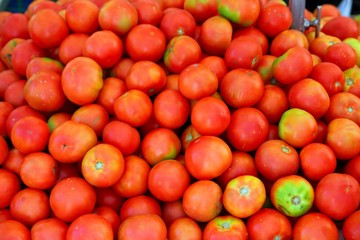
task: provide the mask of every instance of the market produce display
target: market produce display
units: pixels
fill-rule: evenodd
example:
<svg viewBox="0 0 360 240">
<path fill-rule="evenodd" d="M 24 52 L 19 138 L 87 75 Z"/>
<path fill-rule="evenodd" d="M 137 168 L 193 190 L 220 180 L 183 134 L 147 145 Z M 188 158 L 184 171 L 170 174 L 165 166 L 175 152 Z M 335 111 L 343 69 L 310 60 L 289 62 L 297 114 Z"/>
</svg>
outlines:
<svg viewBox="0 0 360 240">
<path fill-rule="evenodd" d="M 335 5 L 322 5 L 319 36 L 315 36 L 315 27 L 311 26 L 302 31 L 292 28 L 293 15 L 287 3 L 280 0 L 35 0 L 22 12 L 0 11 L 0 239 L 126 240 L 229 239 L 272 239 L 317 240 L 360 239 L 360 22 L 357 16 L 343 17 Z M 314 20 L 316 13 L 305 9 L 304 16 L 309 20 Z"/>
</svg>

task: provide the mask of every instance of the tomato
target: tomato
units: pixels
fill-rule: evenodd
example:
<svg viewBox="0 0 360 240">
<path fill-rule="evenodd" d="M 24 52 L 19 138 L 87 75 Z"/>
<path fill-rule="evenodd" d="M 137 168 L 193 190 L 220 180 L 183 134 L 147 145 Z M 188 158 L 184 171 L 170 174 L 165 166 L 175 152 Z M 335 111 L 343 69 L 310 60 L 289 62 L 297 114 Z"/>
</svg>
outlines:
<svg viewBox="0 0 360 240">
<path fill-rule="evenodd" d="M 222 97 L 225 103 L 234 108 L 251 107 L 255 105 L 262 97 L 264 92 L 264 84 L 262 80 L 261 75 L 254 70 L 241 68 L 237 68 L 229 71 L 225 75 L 221 82 L 221 84 L 219 89 Z"/>
<path fill-rule="evenodd" d="M 360 182 L 360 158 L 358 154 L 357 156 L 356 156 L 348 161 L 347 161 L 344 169 L 344 173 L 346 173 L 351 175 L 355 178 Z"/>
<path fill-rule="evenodd" d="M 213 16 L 206 19 L 201 25 L 199 34 L 199 38 L 198 40 L 201 47 L 204 52 L 210 55 L 223 56 L 226 50 L 231 43 L 232 39 L 233 28 L 229 20 L 221 16 Z"/>
<path fill-rule="evenodd" d="M 335 94 L 330 97 L 330 103 L 329 108 L 325 115 L 325 121 L 328 123 L 338 117 L 350 119 L 358 124 L 360 124 L 360 118 L 358 113 L 360 110 L 360 97 L 348 92 L 340 92 Z"/>
<path fill-rule="evenodd" d="M 140 145 L 140 149 L 141 153 L 144 158 L 150 165 L 154 165 L 159 162 L 163 160 L 170 159 L 175 159 L 181 151 L 181 143 L 179 138 L 173 130 L 166 128 L 159 127 L 154 129 L 149 132 L 143 137 Z"/>
<path fill-rule="evenodd" d="M 201 23 L 214 16 L 217 14 L 217 4 L 216 0 L 208 0 L 204 1 L 194 0 L 184 0 L 183 6 L 184 10 L 185 10 L 191 14 L 195 18 L 196 22 Z"/>
<path fill-rule="evenodd" d="M 163 14 L 162 3 L 156 0 L 136 0 L 132 2 L 133 6 L 136 8 L 138 15 L 138 24 L 150 24 L 155 26 L 159 25 L 162 19 Z"/>
<path fill-rule="evenodd" d="M 70 120 L 65 122 L 53 130 L 50 136 L 48 143 L 48 148 L 49 152 L 57 161 L 65 163 L 69 163 L 81 161 L 88 150 L 95 146 L 97 142 L 97 138 L 96 134 L 92 128 L 83 123 L 78 123 L 72 120 Z"/>
<path fill-rule="evenodd" d="M 60 61 L 64 64 L 68 63 L 71 60 L 77 57 L 83 56 L 82 55 L 82 48 L 85 42 L 89 36 L 88 34 L 80 33 L 70 33 L 69 35 L 65 37 L 63 41 L 60 44 L 58 48 L 58 57 Z"/>
<path fill-rule="evenodd" d="M 97 207 L 94 209 L 94 213 L 97 214 L 107 220 L 111 225 L 114 238 L 117 236 L 117 232 L 120 225 L 120 218 L 117 212 L 113 208 L 105 206 L 99 206 L 101 207 Z"/>
<path fill-rule="evenodd" d="M 339 42 L 332 45 L 328 47 L 324 57 L 323 60 L 327 62 L 331 62 L 334 63 L 340 67 L 340 69 L 344 71 L 355 66 L 356 64 L 356 60 L 357 58 L 355 50 L 350 46 L 347 44 L 343 42 Z"/>
<path fill-rule="evenodd" d="M 314 66 L 309 76 L 311 78 L 321 83 L 326 90 L 329 95 L 330 96 L 336 93 L 342 92 L 344 87 L 345 82 L 345 78 L 344 73 L 336 64 L 328 62 L 322 62 Z"/>
<path fill-rule="evenodd" d="M 188 124 L 182 132 L 180 136 L 181 146 L 183 154 L 184 153 L 188 147 L 191 142 L 195 139 L 201 136 L 202 135 L 198 133 L 192 124 Z"/>
<path fill-rule="evenodd" d="M 101 66 L 94 60 L 88 57 L 81 56 L 73 59 L 68 62 L 65 66 L 61 76 L 61 82 L 62 88 L 66 97 L 72 102 L 78 105 L 83 105 L 91 103 L 95 101 L 103 85 L 103 74 Z"/>
<path fill-rule="evenodd" d="M 115 64 L 115 66 L 111 69 L 110 70 L 110 75 L 121 80 L 124 80 L 130 71 L 131 68 L 135 61 L 129 57 L 123 56 L 119 61 L 119 62 Z"/>
<path fill-rule="evenodd" d="M 356 156 L 360 153 L 360 128 L 358 124 L 351 120 L 346 118 L 335 118 L 334 120 L 330 121 L 328 125 L 328 129 L 326 137 L 326 143 L 334 152 L 338 160 L 347 160 L 352 158 Z"/>
<path fill-rule="evenodd" d="M 260 99 L 255 105 L 255 109 L 256 108 L 262 112 L 266 117 L 268 119 L 269 123 L 276 124 L 278 123 L 280 119 L 283 114 L 289 107 L 289 103 L 287 98 L 288 98 L 284 90 L 280 87 L 275 85 L 267 84 L 264 86 L 264 90 L 262 95 Z"/>
<path fill-rule="evenodd" d="M 267 139 L 269 131 L 269 124 L 264 114 L 259 110 L 255 108 L 249 107 L 239 108 L 232 112 L 231 119 L 229 126 L 226 132 L 226 136 L 232 146 L 236 149 L 242 151 L 252 151 L 256 149 Z"/>
<path fill-rule="evenodd" d="M 162 58 L 166 48 L 166 38 L 163 32 L 157 27 L 153 25 L 149 24 L 138 24 L 132 28 L 129 32 L 126 37 L 125 43 L 125 47 L 127 52 L 132 59 L 136 61 L 151 61 L 156 62 Z"/>
<path fill-rule="evenodd" d="M 98 30 L 91 34 L 85 41 L 82 47 L 82 54 L 84 57 L 88 57 L 94 60 L 103 68 L 110 68 L 114 66 L 121 58 L 123 54 L 123 41 L 116 34 L 109 30 Z"/>
<path fill-rule="evenodd" d="M 280 178 L 274 182 L 271 188 L 270 193 L 270 198 L 271 202 L 275 208 L 287 216 L 292 217 L 297 217 L 303 215 L 309 211 L 313 204 L 315 195 L 314 190 L 311 184 L 303 177 L 299 175 L 289 175 Z"/>
<path fill-rule="evenodd" d="M 127 91 L 126 85 L 124 80 L 122 80 L 116 77 L 109 77 L 104 79 L 103 86 L 99 93 L 95 103 L 99 104 L 103 107 L 105 108 L 109 115 L 114 115 L 114 104 L 115 100 Z"/>
<path fill-rule="evenodd" d="M 16 46 L 24 42 L 26 40 L 22 38 L 12 38 L 1 48 L 0 53 L 0 57 L 4 65 L 7 69 L 13 69 L 12 62 L 12 55 Z"/>
<path fill-rule="evenodd" d="M 18 80 L 21 80 L 21 76 L 12 69 L 7 69 L 5 70 L 0 72 L 0 99 L 2 99 L 3 101 L 5 91 L 10 85 Z"/>
<path fill-rule="evenodd" d="M 205 240 L 214 239 L 236 239 L 243 240 L 248 239 L 248 232 L 246 228 L 246 226 L 243 220 L 239 218 L 235 217 L 231 215 L 225 215 L 221 216 L 218 216 L 211 220 L 206 224 L 204 229 L 203 232 L 203 238 L 201 238 Z"/>
<path fill-rule="evenodd" d="M 99 25 L 98 18 L 99 8 L 94 2 L 90 1 L 86 1 L 78 0 L 79 1 L 74 1 L 69 4 L 66 9 L 65 19 L 68 26 L 71 31 L 75 33 L 79 33 L 90 34 L 96 31 Z"/>
<path fill-rule="evenodd" d="M 104 126 L 102 133 L 102 139 L 104 143 L 107 143 L 112 145 L 119 149 L 121 153 L 125 156 L 131 155 L 139 148 L 140 144 L 140 135 L 139 131 L 135 128 L 124 122 L 116 120 L 112 120 Z"/>
<path fill-rule="evenodd" d="M 256 150 L 254 159 L 256 168 L 262 176 L 271 181 L 275 181 L 281 177 L 288 176 L 288 175 L 297 174 L 300 166 L 300 162 L 299 155 L 296 149 L 284 141 L 279 139 L 274 139 L 272 140 L 268 140 L 261 144 Z"/>
<path fill-rule="evenodd" d="M 0 101 L 0 135 L 4 137 L 6 134 L 6 124 L 8 117 L 12 111 L 13 110 L 16 108 L 11 104 L 5 101 Z M 2 162 L 0 159 L 0 164 Z M 5 151 L 2 152 L 5 153 Z M 1 159 L 2 159 L 1 157 L 0 158 Z"/>
<path fill-rule="evenodd" d="M 17 175 L 9 170 L 8 170 L 1 168 L 0 171 L 0 183 L 2 187 L 1 190 L 1 194 L 0 207 L 1 209 L 6 208 L 10 206 L 11 201 L 13 198 L 21 188 L 21 184 L 20 180 Z"/>
<path fill-rule="evenodd" d="M 360 90 L 359 86 L 360 82 L 360 70 L 356 67 L 352 67 L 354 68 L 350 68 L 344 71 L 345 80 L 344 87 L 343 91 L 352 93 L 357 96 L 360 97 Z"/>
<path fill-rule="evenodd" d="M 355 178 L 348 174 L 342 173 L 330 173 L 322 178 L 317 185 L 315 189 L 315 203 L 320 212 L 324 213 L 331 218 L 335 220 L 343 220 L 357 209 L 359 205 L 360 201 L 360 186 L 358 182 Z M 329 199 L 333 199 L 330 202 Z"/>
<path fill-rule="evenodd" d="M 5 162 L 6 159 L 8 155 L 9 151 L 9 147 L 7 141 L 3 138 L 5 137 L 0 136 L 0 151 L 1 149 L 0 154 L 0 165 Z"/>
<path fill-rule="evenodd" d="M 158 64 L 152 61 L 148 60 L 141 60 L 143 61 L 138 61 L 134 63 L 131 67 L 129 72 L 125 79 L 125 83 L 128 90 L 136 89 L 142 91 L 148 95 L 152 96 L 158 93 L 165 87 L 166 81 L 166 75 L 164 69 Z"/>
<path fill-rule="evenodd" d="M 264 55 L 268 53 L 269 47 L 269 41 L 267 37 L 264 33 L 254 26 L 249 26 L 249 27 L 234 29 L 233 35 L 233 39 L 238 38 L 236 37 L 246 36 L 250 37 L 257 41 L 261 45 L 262 51 L 262 55 Z"/>
<path fill-rule="evenodd" d="M 329 217 L 324 214 L 316 212 L 312 212 L 304 215 L 298 219 L 293 228 L 293 239 L 298 240 L 306 238 L 307 239 L 328 239 L 334 240 L 339 239 L 339 233 L 337 228 L 335 224 Z"/>
<path fill-rule="evenodd" d="M 167 235 L 167 229 L 165 224 L 161 217 L 155 214 L 143 214 L 141 215 L 133 216 L 128 218 L 122 222 L 119 228 L 118 233 L 118 239 L 128 240 L 139 239 L 152 239 L 157 240 L 166 239 Z"/>
<path fill-rule="evenodd" d="M 25 10 L 24 14 L 30 18 L 34 14 L 38 11 L 45 8 L 51 8 L 57 11 L 60 11 L 62 7 L 61 6 L 61 5 L 56 2 L 48 1 L 36 1 L 29 3 L 29 4 Z"/>
<path fill-rule="evenodd" d="M 100 7 L 98 15 L 98 21 L 100 28 L 105 30 L 109 30 L 120 36 L 123 36 L 131 30 L 135 26 L 138 24 L 138 15 L 137 11 L 135 7 L 131 2 L 122 0 L 111 0 L 106 2 Z"/>
<path fill-rule="evenodd" d="M 20 173 L 20 167 L 23 160 L 25 156 L 25 154 L 21 153 L 18 149 L 14 148 L 13 148 L 9 150 L 8 155 L 4 162 L 3 162 L 1 166 L 5 169 L 8 170 L 13 173 L 18 174 Z"/>
<path fill-rule="evenodd" d="M 4 240 L 20 239 L 25 240 L 29 240 L 31 239 L 30 230 L 21 222 L 16 220 L 10 219 L 3 222 L 0 222 L 0 234 Z"/>
<path fill-rule="evenodd" d="M 69 33 L 69 29 L 64 19 L 53 9 L 43 9 L 36 12 L 30 19 L 28 25 L 28 29 L 31 39 L 38 45 L 42 48 L 48 49 L 58 47 L 62 41 Z"/>
<path fill-rule="evenodd" d="M 360 237 L 360 232 L 358 227 L 359 225 L 360 214 L 360 210 L 357 210 L 348 216 L 343 223 L 342 231 L 345 239 L 355 239 Z"/>
<path fill-rule="evenodd" d="M 224 17 L 228 19 L 232 22 L 237 24 L 242 27 L 247 27 L 253 25 L 257 20 L 259 16 L 260 12 L 260 4 L 258 0 L 243 0 L 237 1 L 225 0 L 221 0 L 219 1 L 218 2 L 218 11 L 219 15 Z"/>
<path fill-rule="evenodd" d="M 49 197 L 49 201 L 51 209 L 54 215 L 61 220 L 65 222 L 71 222 L 80 216 L 92 212 L 95 206 L 96 200 L 96 193 L 94 189 L 84 178 L 78 177 L 68 177 L 58 182 L 53 188 L 50 193 Z"/>
<path fill-rule="evenodd" d="M 162 213 L 160 204 L 158 200 L 152 196 L 146 195 L 139 195 L 137 196 L 131 197 L 126 199 L 122 205 L 120 211 L 120 218 L 121 222 L 132 216 L 146 214 L 157 214 L 155 215 L 161 216 Z"/>
<path fill-rule="evenodd" d="M 291 84 L 296 82 L 302 79 L 307 77 L 311 72 L 313 67 L 313 62 L 311 54 L 308 49 L 301 47 L 297 46 L 288 49 L 284 54 L 280 56 L 274 61 L 272 66 L 273 70 L 274 76 L 280 83 L 285 84 Z M 299 64 L 303 67 L 298 68 Z"/>
<path fill-rule="evenodd" d="M 223 207 L 222 200 L 222 191 L 219 185 L 213 181 L 209 180 L 198 180 L 190 185 L 184 192 L 182 201 L 184 210 L 187 216 L 199 222 L 207 222 L 219 215 Z M 203 194 L 206 192 L 208 194 Z"/>
<path fill-rule="evenodd" d="M 117 214 L 119 210 L 124 201 L 124 198 L 120 196 L 119 195 L 112 187 L 109 187 L 105 188 L 95 188 L 96 194 L 96 203 L 95 207 L 97 208 L 102 207 L 110 208 L 113 209 Z"/>
<path fill-rule="evenodd" d="M 24 97 L 24 88 L 26 84 L 27 81 L 25 80 L 18 80 L 8 86 L 4 94 L 4 101 L 5 101 L 11 104 L 15 107 L 16 107 L 28 104 Z"/>
<path fill-rule="evenodd" d="M 49 117 L 47 122 L 51 133 L 52 133 L 54 129 L 63 123 L 69 120 L 71 120 L 71 115 L 70 113 L 62 112 L 58 112 L 53 114 Z"/>
<path fill-rule="evenodd" d="M 274 209 L 270 208 L 262 208 L 257 212 L 249 217 L 246 223 L 246 227 L 248 232 L 248 235 L 250 239 L 258 240 L 263 239 L 277 239 L 275 238 L 284 239 L 291 239 L 292 235 L 292 226 L 290 221 L 285 215 L 278 211 Z M 277 223 L 276 225 L 273 225 L 273 221 Z"/>
<path fill-rule="evenodd" d="M 328 35 L 334 36 L 340 38 L 338 39 L 343 40 L 349 37 L 354 37 L 355 39 L 358 35 L 359 31 L 359 27 L 356 22 L 355 20 L 350 17 L 346 16 L 338 16 L 328 20 L 321 29 L 322 32 Z M 346 26 L 346 28 L 345 28 L 341 26 Z"/>
<path fill-rule="evenodd" d="M 110 144 L 104 143 L 99 143 L 87 151 L 82 160 L 81 165 L 82 174 L 86 181 L 92 185 L 98 187 L 109 187 L 116 183 L 120 178 L 124 171 L 124 158 L 122 154 L 119 149 L 114 146 Z"/>
<path fill-rule="evenodd" d="M 25 156 L 21 164 L 19 173 L 22 181 L 27 186 L 32 188 L 45 190 L 50 188 L 55 185 L 56 181 L 58 177 L 58 164 L 52 156 L 47 153 L 43 152 L 35 152 L 29 154 Z"/>
<path fill-rule="evenodd" d="M 165 202 L 161 205 L 162 211 L 162 218 L 165 223 L 168 227 L 169 228 L 172 223 L 177 219 L 185 217 L 189 218 L 188 217 L 184 211 L 182 203 L 182 199 L 171 202 Z M 190 219 L 194 221 L 194 220 L 190 218 Z"/>
<path fill-rule="evenodd" d="M 270 47 L 270 54 L 277 57 L 282 55 L 289 49 L 296 46 L 303 47 L 307 49 L 309 48 L 309 43 L 307 38 L 305 34 L 302 32 L 296 29 L 286 29 L 277 34 L 276 35 L 271 42 Z"/>
<path fill-rule="evenodd" d="M 308 112 L 304 110 L 297 108 L 291 108 L 284 112 L 279 122 L 278 127 L 279 138 L 283 140 L 292 146 L 296 148 L 301 148 L 315 140 L 315 138 L 317 135 L 318 127 L 316 119 Z"/>
<path fill-rule="evenodd" d="M 168 70 L 172 73 L 179 73 L 187 67 L 192 64 L 197 63 L 200 61 L 202 53 L 201 48 L 198 42 L 193 38 L 189 36 L 185 35 L 181 35 L 172 38 L 168 43 L 165 50 L 163 58 L 164 64 L 167 70 Z"/>
<path fill-rule="evenodd" d="M 169 227 L 168 228 L 168 239 L 174 240 L 189 239 L 198 239 L 198 240 L 202 239 L 203 233 L 203 232 L 198 223 L 191 218 L 187 217 L 182 217 L 173 221 Z"/>
<path fill-rule="evenodd" d="M 168 8 L 167 10 L 163 12 L 163 15 L 161 19 L 159 29 L 164 33 L 167 40 L 168 41 L 169 41 L 174 37 L 178 36 L 185 35 L 192 37 L 194 36 L 196 26 L 196 22 L 194 16 L 189 12 L 184 9 L 180 8 L 174 8 L 170 9 Z"/>
<path fill-rule="evenodd" d="M 13 219 L 21 222 L 27 226 L 30 227 L 37 222 L 44 219 L 49 218 L 50 214 L 49 198 L 46 192 L 42 190 L 30 188 L 23 188 L 15 194 L 11 201 L 9 209 Z"/>
<path fill-rule="evenodd" d="M 61 240 L 66 238 L 66 234 L 68 229 L 68 225 L 64 222 L 56 218 L 46 218 L 48 219 L 44 219 L 37 222 L 32 226 L 30 231 L 32 240 L 39 240 L 46 239 L 50 237 L 55 240 Z"/>
<path fill-rule="evenodd" d="M 159 126 L 172 129 L 177 129 L 184 125 L 187 121 L 189 117 L 190 113 L 190 105 L 189 100 L 178 91 L 171 89 L 165 89 L 159 93 L 154 99 L 153 104 L 153 111 L 154 117 Z"/>
<path fill-rule="evenodd" d="M 229 181 L 224 190 L 223 195 L 223 204 L 225 209 L 233 216 L 240 218 L 246 218 L 252 215 L 258 211 L 262 208 L 265 202 L 266 196 L 266 192 L 265 187 L 262 181 L 257 177 L 250 175 L 243 175 L 235 178 Z"/>
<path fill-rule="evenodd" d="M 260 10 L 258 18 L 256 22 L 256 27 L 264 33 L 269 37 L 273 38 L 282 32 L 289 29 L 292 23 L 292 15 L 289 7 L 285 5 L 281 4 L 270 4 L 263 6 Z"/>
<path fill-rule="evenodd" d="M 2 40 L 5 44 L 10 40 L 14 38 L 19 38 L 28 39 L 30 38 L 29 34 L 29 30 L 27 27 L 29 23 L 29 18 L 23 13 L 20 12 L 16 13 L 12 13 L 5 17 L 4 18 L 1 23 L 1 32 L 0 30 Z"/>
<path fill-rule="evenodd" d="M 300 80 L 290 86 L 288 93 L 289 105 L 293 108 L 299 108 L 304 110 L 308 112 L 316 119 L 318 119 L 326 114 L 330 106 L 330 98 L 326 90 L 323 85 L 317 81 L 313 79 L 309 78 L 304 79 Z M 303 100 L 306 99 L 306 101 Z"/>
<path fill-rule="evenodd" d="M 249 69 L 253 69 L 257 66 L 259 61 L 263 54 L 262 51 L 262 45 L 258 41 L 254 41 L 252 37 L 246 36 L 240 36 L 235 38 L 234 38 L 226 49 L 224 55 L 224 59 L 229 69 L 236 69 L 240 68 Z"/>
<path fill-rule="evenodd" d="M 360 40 L 359 40 L 356 38 L 350 37 L 345 39 L 342 41 L 350 46 L 355 50 L 356 54 L 356 65 L 359 66 L 360 64 L 360 55 L 359 57 L 360 51 Z"/>
<path fill-rule="evenodd" d="M 334 44 L 337 43 L 341 42 L 342 41 L 338 38 L 332 35 L 320 35 L 320 36 L 316 38 L 310 42 L 309 49 L 310 53 L 311 53 L 317 56 L 322 60 L 323 60 L 328 48 L 329 47 Z"/>
<path fill-rule="evenodd" d="M 26 71 L 26 78 L 29 79 L 32 75 L 41 71 L 53 71 L 61 75 L 61 73 L 64 67 L 63 63 L 58 60 L 52 58 L 46 57 L 36 57 L 31 59 L 31 61 L 27 64 Z"/>
<path fill-rule="evenodd" d="M 323 143 L 311 143 L 303 147 L 300 151 L 300 159 L 301 169 L 303 174 L 306 178 L 310 180 L 317 181 L 329 174 L 335 171 L 337 164 L 337 160 L 334 151 L 327 145 Z"/>
</svg>

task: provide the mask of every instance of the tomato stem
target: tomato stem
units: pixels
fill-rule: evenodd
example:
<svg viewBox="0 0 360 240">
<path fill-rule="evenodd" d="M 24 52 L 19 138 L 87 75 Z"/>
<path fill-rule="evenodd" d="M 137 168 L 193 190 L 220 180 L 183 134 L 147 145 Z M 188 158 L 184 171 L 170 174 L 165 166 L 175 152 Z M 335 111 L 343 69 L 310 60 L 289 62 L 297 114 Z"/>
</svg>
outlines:
<svg viewBox="0 0 360 240">
<path fill-rule="evenodd" d="M 103 162 L 97 161 L 99 162 L 96 162 L 95 166 L 96 170 L 99 170 L 103 168 Z"/>
<path fill-rule="evenodd" d="M 292 204 L 297 205 L 301 203 L 301 198 L 299 196 L 295 196 L 291 199 L 292 203 Z"/>
<path fill-rule="evenodd" d="M 239 191 L 241 195 L 241 196 L 245 196 L 249 195 L 250 191 L 248 187 L 246 186 L 242 187 L 241 187 Z"/>
</svg>

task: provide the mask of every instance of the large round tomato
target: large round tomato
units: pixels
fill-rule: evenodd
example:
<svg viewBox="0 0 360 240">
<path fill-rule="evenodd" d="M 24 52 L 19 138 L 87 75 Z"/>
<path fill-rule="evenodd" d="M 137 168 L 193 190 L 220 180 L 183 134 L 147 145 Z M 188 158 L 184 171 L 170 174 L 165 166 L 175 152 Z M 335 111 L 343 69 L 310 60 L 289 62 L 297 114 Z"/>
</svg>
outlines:
<svg viewBox="0 0 360 240">
<path fill-rule="evenodd" d="M 54 240 L 61 240 L 66 238 L 66 234 L 68 229 L 68 225 L 64 222 L 56 218 L 46 218 L 48 219 L 44 219 L 37 222 L 32 226 L 30 231 L 32 240 L 38 240 L 50 238 Z"/>
<path fill-rule="evenodd" d="M 181 239 L 192 239 L 190 238 L 197 239 L 202 239 L 203 232 L 199 225 L 196 221 L 189 217 L 181 217 L 177 219 L 176 219 L 172 222 L 168 228 L 168 239 L 180 240 Z"/>
<path fill-rule="evenodd" d="M 248 232 L 245 224 L 243 220 L 232 215 L 221 215 L 223 216 L 218 216 L 208 222 L 207 223 L 203 231 L 203 235 L 202 240 L 220 239 L 231 239 L 244 240 L 248 239 Z"/>
<path fill-rule="evenodd" d="M 20 221 L 19 221 L 11 219 L 0 222 L 0 234 L 4 240 L 20 239 L 27 240 L 31 240 L 31 236 L 29 228 Z"/>
<path fill-rule="evenodd" d="M 238 24 L 243 27 L 247 27 L 253 25 L 257 20 L 259 16 L 260 12 L 260 2 L 257 0 L 221 0 L 217 2 L 218 6 L 218 10 L 219 14 L 220 15 L 228 19 L 232 22 Z"/>
<path fill-rule="evenodd" d="M 356 239 L 360 237 L 360 230 L 358 226 L 359 226 L 360 222 L 360 210 L 357 210 L 347 217 L 343 223 L 342 231 L 345 239 Z"/>
<path fill-rule="evenodd" d="M 21 184 L 20 180 L 16 174 L 8 170 L 1 168 L 0 169 L 0 183 L 2 187 L 0 193 L 1 197 L 0 202 L 0 208 L 2 209 L 6 208 L 10 206 L 11 201 L 15 195 L 21 188 Z"/>
<path fill-rule="evenodd" d="M 132 216 L 146 214 L 155 214 L 159 216 L 161 216 L 162 210 L 160 204 L 160 203 L 157 199 L 152 196 L 146 195 L 140 195 L 132 197 L 131 197 L 125 200 L 122 205 L 120 211 L 120 220 L 123 221 Z"/>
<path fill-rule="evenodd" d="M 99 25 L 98 18 L 99 8 L 94 2 L 90 1 L 75 1 L 70 3 L 66 9 L 65 19 L 68 26 L 71 31 L 75 33 L 79 33 L 90 34 L 96 31 Z"/>
</svg>

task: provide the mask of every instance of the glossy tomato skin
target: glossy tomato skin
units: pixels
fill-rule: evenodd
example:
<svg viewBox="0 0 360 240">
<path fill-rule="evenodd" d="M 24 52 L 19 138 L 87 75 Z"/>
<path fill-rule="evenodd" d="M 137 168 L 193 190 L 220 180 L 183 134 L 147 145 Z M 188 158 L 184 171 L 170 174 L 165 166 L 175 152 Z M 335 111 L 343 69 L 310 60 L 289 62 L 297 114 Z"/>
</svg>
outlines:
<svg viewBox="0 0 360 240">
<path fill-rule="evenodd" d="M 309 47 L 309 42 L 305 34 L 302 32 L 296 29 L 288 29 L 281 32 L 275 36 L 271 42 L 269 51 L 271 55 L 278 57 L 285 53 L 288 49 L 292 47 L 297 46 L 303 47 L 308 49 Z"/>
<path fill-rule="evenodd" d="M 352 67 L 354 68 L 350 68 L 344 71 L 345 80 L 344 89 L 343 89 L 344 91 L 352 93 L 357 96 L 360 97 L 360 91 L 359 86 L 360 80 L 359 82 L 360 76 L 360 70 L 356 67 Z"/>
<path fill-rule="evenodd" d="M 202 239 L 203 233 L 203 232 L 198 223 L 191 218 L 187 217 L 181 217 L 179 218 L 174 220 L 168 228 L 168 239 L 178 240 L 183 239 Z"/>
<path fill-rule="evenodd" d="M 1 168 L 0 171 L 0 182 L 2 187 L 1 190 L 1 194 L 0 207 L 1 209 L 6 208 L 10 206 L 11 201 L 17 192 L 20 191 L 21 187 L 21 183 L 19 177 L 14 173 L 9 170 L 8 170 Z"/>
<path fill-rule="evenodd" d="M 338 16 L 326 22 L 322 28 L 322 32 L 326 33 L 325 34 L 337 37 L 341 40 L 343 40 L 349 37 L 357 37 L 358 31 L 359 31 L 359 27 L 356 23 L 351 17 L 343 16 Z M 347 26 L 346 28 L 342 28 L 341 26 Z"/>
<path fill-rule="evenodd" d="M 218 2 L 218 9 L 219 15 L 220 15 L 228 19 L 232 22 L 238 24 L 243 27 L 247 27 L 252 25 L 255 23 L 259 16 L 260 12 L 260 2 L 257 0 L 253 0 L 249 1 L 245 0 L 235 1 L 226 0 L 222 0 Z"/>
<path fill-rule="evenodd" d="M 331 218 L 335 220 L 343 220 L 357 209 L 359 205 L 360 201 L 360 187 L 358 182 L 355 178 L 348 174 L 340 173 L 331 173 L 322 178 L 317 185 L 315 189 L 315 203 L 320 212 L 324 213 Z M 332 201 L 327 200 L 331 197 Z"/>
<path fill-rule="evenodd" d="M 116 99 L 126 92 L 127 88 L 126 87 L 125 81 L 119 78 L 115 77 L 109 77 L 104 79 L 103 86 L 101 90 L 100 91 L 95 103 L 99 104 L 100 105 L 105 108 L 109 115 L 114 115 L 114 103 Z"/>
<path fill-rule="evenodd" d="M 65 37 L 63 41 L 60 44 L 58 50 L 58 57 L 60 61 L 64 64 L 68 63 L 71 60 L 82 55 L 82 48 L 85 42 L 89 36 L 88 34 L 80 33 L 70 33 L 69 35 Z"/>
<path fill-rule="evenodd" d="M 9 240 L 18 238 L 19 239 L 30 240 L 31 238 L 30 230 L 20 221 L 10 219 L 3 222 L 0 222 L 0 233 L 3 239 L 5 240 Z"/>
<path fill-rule="evenodd" d="M 31 227 L 30 231 L 31 235 L 31 239 L 36 240 L 40 240 L 45 239 L 50 237 L 55 240 L 61 240 L 66 238 L 66 234 L 68 229 L 68 225 L 64 222 L 56 218 L 46 218 L 48 219 L 44 219 L 37 222 Z"/>
<path fill-rule="evenodd" d="M 229 126 L 226 132 L 227 138 L 232 146 L 236 149 L 242 151 L 252 151 L 254 150 L 267 139 L 269 131 L 269 124 L 264 114 L 255 108 L 249 107 L 240 108 L 232 112 L 231 119 Z"/>
<path fill-rule="evenodd" d="M 155 26 L 159 25 L 163 15 L 163 12 L 162 3 L 155 0 L 137 0 L 133 2 L 133 6 L 136 8 L 138 15 L 138 23 L 141 24 L 145 23 L 146 24 L 151 24 Z"/>
<path fill-rule="evenodd" d="M 307 239 L 328 239 L 334 240 L 339 239 L 339 233 L 337 228 L 335 224 L 327 215 L 317 212 L 312 212 L 304 215 L 298 219 L 293 228 L 293 239 L 298 240 L 306 238 Z"/>
<path fill-rule="evenodd" d="M 285 215 L 278 211 L 274 209 L 270 208 L 263 208 L 248 218 L 246 225 L 250 239 L 258 240 L 265 239 L 275 239 L 277 238 L 286 240 L 290 240 L 292 236 L 292 226 L 290 221 Z M 273 222 L 277 223 L 274 227 Z"/>
<path fill-rule="evenodd" d="M 359 155 L 353 158 L 348 161 L 347 162 L 344 169 L 344 173 L 350 174 L 351 175 L 358 180 L 359 183 L 360 181 L 360 157 Z"/>
<path fill-rule="evenodd" d="M 358 227 L 360 223 L 360 210 L 358 210 L 354 212 L 346 218 L 343 224 L 342 230 L 344 238 L 347 239 L 356 239 L 360 237 L 360 231 Z"/>
<path fill-rule="evenodd" d="M 246 228 L 246 226 L 243 220 L 239 218 L 235 217 L 231 215 L 224 215 L 222 216 L 218 216 L 208 222 L 205 227 L 203 231 L 203 238 L 201 238 L 205 240 L 216 239 L 236 239 L 243 240 L 248 239 L 248 232 Z"/>
<path fill-rule="evenodd" d="M 68 26 L 71 31 L 75 33 L 79 33 L 90 34 L 96 31 L 99 25 L 98 20 L 99 8 L 94 2 L 90 1 L 91 2 L 85 1 L 76 1 L 71 3 L 70 3 L 66 9 L 65 19 Z"/>
<path fill-rule="evenodd" d="M 360 124 L 360 118 L 358 113 L 360 110 L 360 98 L 354 94 L 353 94 L 349 92 L 340 92 L 335 94 L 330 97 L 330 101 L 329 108 L 325 115 L 325 120 L 328 123 L 332 120 L 336 118 L 347 118 L 351 120 L 352 120 L 358 124 Z"/>
</svg>

